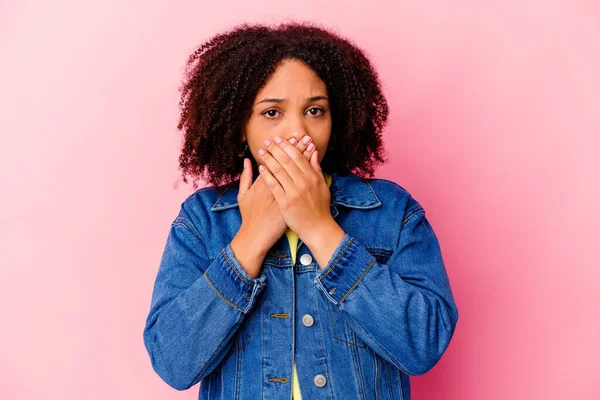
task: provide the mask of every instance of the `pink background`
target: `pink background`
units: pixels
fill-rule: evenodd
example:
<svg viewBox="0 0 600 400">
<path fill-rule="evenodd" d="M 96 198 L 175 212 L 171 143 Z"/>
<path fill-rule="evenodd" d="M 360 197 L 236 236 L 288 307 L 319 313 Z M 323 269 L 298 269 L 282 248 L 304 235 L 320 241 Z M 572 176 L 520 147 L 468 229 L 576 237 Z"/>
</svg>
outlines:
<svg viewBox="0 0 600 400">
<path fill-rule="evenodd" d="M 188 54 L 204 39 L 239 22 L 276 22 L 286 19 L 319 21 L 352 39 L 366 50 L 379 72 L 392 111 L 385 135 L 391 162 L 380 169 L 377 176 L 401 183 L 423 204 L 440 240 L 461 317 L 454 338 L 442 360 L 429 373 L 412 379 L 414 399 L 600 399 L 599 361 L 600 349 L 599 191 L 600 173 L 600 8 L 597 1 L 354 1 L 234 2 L 3 1 L 0 10 L 1 175 L 0 366 L 0 399 L 196 399 L 198 386 L 181 393 L 169 387 L 153 372 L 141 338 L 153 284 L 168 229 L 191 185 L 174 190 L 181 133 L 177 129 L 179 84 Z"/>
</svg>

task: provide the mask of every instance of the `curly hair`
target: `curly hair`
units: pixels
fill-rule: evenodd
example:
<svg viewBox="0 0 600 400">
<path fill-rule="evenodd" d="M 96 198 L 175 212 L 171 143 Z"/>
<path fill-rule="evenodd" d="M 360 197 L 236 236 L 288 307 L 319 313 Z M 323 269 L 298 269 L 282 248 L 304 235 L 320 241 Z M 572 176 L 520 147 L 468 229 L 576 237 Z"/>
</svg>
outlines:
<svg viewBox="0 0 600 400">
<path fill-rule="evenodd" d="M 237 179 L 243 169 L 243 157 L 249 157 L 255 174 L 258 166 L 248 150 L 243 154 L 242 132 L 251 115 L 254 98 L 283 59 L 300 60 L 313 69 L 326 85 L 330 100 L 332 122 L 330 146 L 321 163 L 322 170 L 347 175 L 350 171 L 363 178 L 373 176 L 375 165 L 386 163 L 381 133 L 387 121 L 388 107 L 376 72 L 365 54 L 353 42 L 313 23 L 287 22 L 274 26 L 242 24 L 212 37 L 191 54 L 186 66 L 181 92 L 179 130 L 185 130 L 179 161 L 184 183 L 188 174 L 194 177 L 194 189 L 198 188 L 196 181 L 199 177 L 213 186 L 219 186 Z"/>
</svg>

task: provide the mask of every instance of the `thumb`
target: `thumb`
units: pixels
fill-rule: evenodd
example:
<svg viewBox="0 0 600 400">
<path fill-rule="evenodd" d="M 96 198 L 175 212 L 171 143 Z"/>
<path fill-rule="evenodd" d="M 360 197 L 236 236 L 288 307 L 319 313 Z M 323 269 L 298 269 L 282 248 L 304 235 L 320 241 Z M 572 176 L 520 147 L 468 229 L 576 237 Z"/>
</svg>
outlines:
<svg viewBox="0 0 600 400">
<path fill-rule="evenodd" d="M 250 188 L 252 184 L 252 169 L 250 166 L 250 162 L 248 158 L 244 158 L 244 167 L 241 175 L 238 194 L 240 196 L 244 196 Z"/>
<path fill-rule="evenodd" d="M 324 179 L 324 176 L 322 172 L 322 169 L 319 163 L 318 158 L 318 151 L 315 149 L 310 159 L 310 163 L 314 169 L 318 172 L 320 176 Z"/>
</svg>

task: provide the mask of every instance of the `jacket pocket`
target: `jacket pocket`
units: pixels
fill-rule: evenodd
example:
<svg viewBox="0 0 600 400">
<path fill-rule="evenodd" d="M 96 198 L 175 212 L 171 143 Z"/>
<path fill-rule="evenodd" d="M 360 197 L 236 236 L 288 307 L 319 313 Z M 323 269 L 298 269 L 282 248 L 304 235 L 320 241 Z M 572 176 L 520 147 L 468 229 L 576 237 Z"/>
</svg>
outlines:
<svg viewBox="0 0 600 400">
<path fill-rule="evenodd" d="M 393 250 L 381 247 L 365 247 L 368 252 L 373 256 L 375 257 L 377 262 L 381 264 L 386 264 L 393 253 Z"/>
</svg>

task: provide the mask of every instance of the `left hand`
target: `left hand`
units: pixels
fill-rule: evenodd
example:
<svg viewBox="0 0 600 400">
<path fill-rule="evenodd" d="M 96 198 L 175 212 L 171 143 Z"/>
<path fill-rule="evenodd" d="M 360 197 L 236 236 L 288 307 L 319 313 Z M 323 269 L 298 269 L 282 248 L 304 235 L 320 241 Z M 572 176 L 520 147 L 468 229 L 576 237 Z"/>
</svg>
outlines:
<svg viewBox="0 0 600 400">
<path fill-rule="evenodd" d="M 331 216 L 330 205 L 330 191 L 318 161 L 318 152 L 316 148 L 308 161 L 291 143 L 275 135 L 269 143 L 262 146 L 266 153 L 260 156 L 266 168 L 259 168 L 260 173 L 274 196 L 281 214 L 288 227 L 304 242 L 307 237 L 311 237 L 311 232 L 317 232 L 325 226 L 335 222 Z"/>
</svg>

